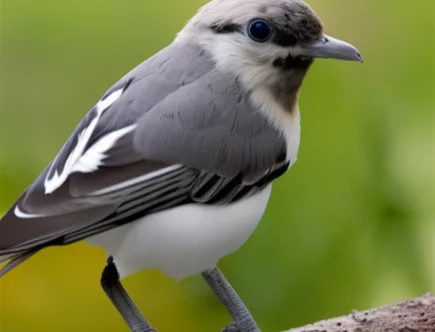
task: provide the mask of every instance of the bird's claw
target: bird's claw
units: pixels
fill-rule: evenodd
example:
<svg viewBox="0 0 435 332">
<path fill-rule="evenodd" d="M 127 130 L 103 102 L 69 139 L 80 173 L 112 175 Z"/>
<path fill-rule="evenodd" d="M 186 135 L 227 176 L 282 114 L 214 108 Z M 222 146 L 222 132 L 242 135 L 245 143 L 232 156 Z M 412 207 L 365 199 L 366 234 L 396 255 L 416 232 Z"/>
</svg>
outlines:
<svg viewBox="0 0 435 332">
<path fill-rule="evenodd" d="M 236 323 L 234 322 L 231 323 L 222 330 L 221 332 L 240 332 L 240 330 Z"/>
<path fill-rule="evenodd" d="M 223 332 L 260 332 L 260 330 L 255 326 L 245 326 L 241 328 L 239 327 L 244 325 L 243 324 L 242 322 L 239 322 L 239 326 L 236 322 L 232 322 L 222 330 L 220 331 Z"/>
</svg>

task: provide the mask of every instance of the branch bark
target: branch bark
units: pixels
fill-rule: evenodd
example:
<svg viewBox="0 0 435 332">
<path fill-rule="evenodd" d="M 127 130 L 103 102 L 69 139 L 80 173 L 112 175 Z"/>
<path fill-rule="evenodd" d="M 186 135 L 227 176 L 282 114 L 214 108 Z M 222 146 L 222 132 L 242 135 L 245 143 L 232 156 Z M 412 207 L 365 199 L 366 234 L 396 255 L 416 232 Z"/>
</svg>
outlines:
<svg viewBox="0 0 435 332">
<path fill-rule="evenodd" d="M 402 302 L 376 309 L 367 310 L 362 312 L 354 311 L 349 315 L 322 321 L 298 328 L 288 330 L 287 332 L 435 332 L 435 297 L 430 294 L 422 297 Z"/>
</svg>

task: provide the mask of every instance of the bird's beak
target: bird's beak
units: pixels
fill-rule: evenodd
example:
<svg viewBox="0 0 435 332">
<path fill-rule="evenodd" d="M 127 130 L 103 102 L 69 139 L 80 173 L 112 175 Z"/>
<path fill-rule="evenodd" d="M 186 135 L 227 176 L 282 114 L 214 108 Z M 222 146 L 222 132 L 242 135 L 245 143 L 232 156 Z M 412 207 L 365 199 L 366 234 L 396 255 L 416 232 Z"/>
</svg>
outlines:
<svg viewBox="0 0 435 332">
<path fill-rule="evenodd" d="M 343 41 L 324 35 L 322 39 L 309 44 L 305 44 L 301 46 L 301 55 L 306 56 L 317 58 L 328 58 L 342 60 L 363 62 L 363 58 L 357 49 L 352 45 Z"/>
</svg>

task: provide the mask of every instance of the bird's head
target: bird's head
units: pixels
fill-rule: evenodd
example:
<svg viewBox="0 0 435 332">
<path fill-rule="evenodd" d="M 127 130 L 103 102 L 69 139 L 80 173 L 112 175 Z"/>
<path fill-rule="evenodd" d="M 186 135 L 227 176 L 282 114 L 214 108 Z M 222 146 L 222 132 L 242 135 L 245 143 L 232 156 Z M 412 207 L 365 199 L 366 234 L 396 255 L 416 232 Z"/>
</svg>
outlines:
<svg viewBox="0 0 435 332">
<path fill-rule="evenodd" d="M 220 69 L 228 71 L 240 77 L 248 87 L 253 89 L 268 86 L 276 90 L 289 91 L 298 91 L 304 77 L 315 58 L 328 58 L 355 61 L 362 61 L 362 57 L 356 48 L 349 44 L 326 35 L 323 30 L 323 24 L 311 7 L 301 0 L 213 0 L 200 9 L 179 34 L 177 40 L 189 41 L 200 44 L 211 54 Z"/>
</svg>

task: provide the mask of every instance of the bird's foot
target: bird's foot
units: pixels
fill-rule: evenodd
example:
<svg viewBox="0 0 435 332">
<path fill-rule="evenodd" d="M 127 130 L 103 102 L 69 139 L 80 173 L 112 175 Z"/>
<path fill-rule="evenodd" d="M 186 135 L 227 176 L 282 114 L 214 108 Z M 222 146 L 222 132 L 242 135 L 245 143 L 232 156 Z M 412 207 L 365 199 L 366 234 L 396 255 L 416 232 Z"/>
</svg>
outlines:
<svg viewBox="0 0 435 332">
<path fill-rule="evenodd" d="M 223 332 L 240 332 L 240 330 L 236 323 L 233 322 L 231 323 L 222 330 L 220 331 Z"/>
<path fill-rule="evenodd" d="M 250 322 L 239 322 L 239 324 L 235 322 L 232 322 L 222 330 L 220 331 L 223 332 L 260 332 L 256 324 L 250 324 Z"/>
<path fill-rule="evenodd" d="M 254 319 L 239 296 L 228 281 L 216 266 L 215 268 L 203 272 L 202 275 L 206 281 L 225 306 L 233 319 L 233 322 L 224 329 L 223 332 L 260 332 L 260 331 Z"/>
</svg>

